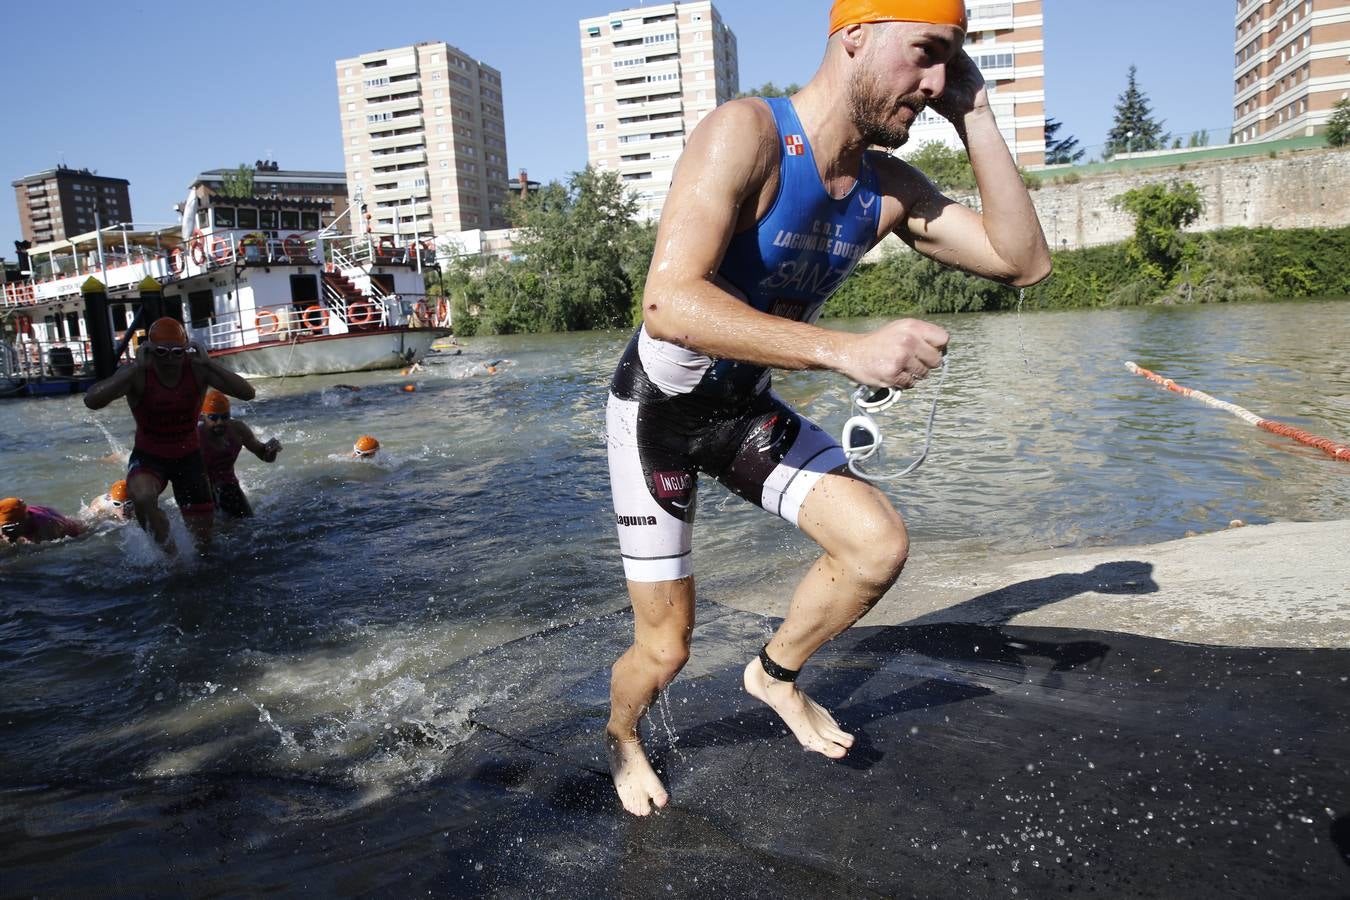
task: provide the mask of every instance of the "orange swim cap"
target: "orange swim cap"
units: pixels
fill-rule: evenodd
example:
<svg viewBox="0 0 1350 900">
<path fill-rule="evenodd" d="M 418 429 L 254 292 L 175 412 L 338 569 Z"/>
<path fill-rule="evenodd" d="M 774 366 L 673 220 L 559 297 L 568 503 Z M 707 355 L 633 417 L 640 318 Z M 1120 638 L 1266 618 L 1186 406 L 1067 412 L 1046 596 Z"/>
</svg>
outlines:
<svg viewBox="0 0 1350 900">
<path fill-rule="evenodd" d="M 127 482 L 124 480 L 119 480 L 112 485 L 109 491 L 109 498 L 114 501 L 122 502 L 127 500 L 128 496 Z"/>
<path fill-rule="evenodd" d="M 829 31 L 831 35 L 850 24 L 880 22 L 903 21 L 956 26 L 964 32 L 968 27 L 964 0 L 835 0 L 831 10 Z"/>
<path fill-rule="evenodd" d="M 26 503 L 19 498 L 11 497 L 0 500 L 0 525 L 9 525 L 25 521 L 28 508 Z"/>
<path fill-rule="evenodd" d="M 228 415 L 230 412 L 230 403 L 229 398 L 218 390 L 210 389 L 204 399 L 201 411 L 203 415 L 210 413 L 217 414 L 224 414 Z"/>
<path fill-rule="evenodd" d="M 148 334 L 150 340 L 158 345 L 173 345 L 186 346 L 188 342 L 187 336 L 182 324 L 171 317 L 162 317 L 154 322 L 150 327 Z"/>
<path fill-rule="evenodd" d="M 381 448 L 378 440 L 371 436 L 367 435 L 362 435 L 356 441 L 354 445 L 354 454 L 358 456 L 365 456 L 372 455 Z"/>
</svg>

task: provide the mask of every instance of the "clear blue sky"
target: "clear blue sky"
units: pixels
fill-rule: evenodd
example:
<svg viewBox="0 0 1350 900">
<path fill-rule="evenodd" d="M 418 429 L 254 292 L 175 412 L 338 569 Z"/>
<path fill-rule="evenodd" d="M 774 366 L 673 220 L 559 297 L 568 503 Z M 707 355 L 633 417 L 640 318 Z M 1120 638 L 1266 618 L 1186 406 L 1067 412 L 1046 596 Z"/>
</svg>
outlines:
<svg viewBox="0 0 1350 900">
<path fill-rule="evenodd" d="M 536 180 L 558 179 L 586 164 L 577 20 L 627 7 L 627 3 L 584 0 L 522 0 L 498 6 L 454 0 L 403 0 L 394 3 L 296 0 L 240 5 L 69 1 L 54 7 L 31 3 L 5 4 L 0 21 L 7 38 L 0 59 L 5 108 L 0 127 L 0 256 L 11 258 L 20 234 L 10 181 L 63 162 L 128 179 L 136 222 L 166 222 L 199 171 L 272 157 L 288 168 L 343 169 L 334 63 L 340 57 L 427 40 L 444 40 L 503 72 L 510 170 L 525 167 Z M 1103 143 L 1130 63 L 1164 127 L 1182 136 L 1206 127 L 1216 143 L 1225 140 L 1231 123 L 1233 6 L 1229 0 L 1129 0 L 1046 0 L 1047 108 L 1091 153 Z M 741 88 L 807 81 L 820 61 L 829 6 L 828 0 L 713 0 L 739 41 Z"/>
</svg>

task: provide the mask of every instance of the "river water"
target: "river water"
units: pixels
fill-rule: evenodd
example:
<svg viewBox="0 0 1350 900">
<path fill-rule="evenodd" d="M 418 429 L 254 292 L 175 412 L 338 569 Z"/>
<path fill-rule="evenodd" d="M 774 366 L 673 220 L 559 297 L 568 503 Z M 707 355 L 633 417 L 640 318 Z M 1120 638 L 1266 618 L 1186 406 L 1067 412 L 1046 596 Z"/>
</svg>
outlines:
<svg viewBox="0 0 1350 900">
<path fill-rule="evenodd" d="M 603 443 L 605 384 L 628 334 L 594 333 L 466 340 L 459 354 L 437 354 L 416 374 L 381 373 L 262 381 L 257 398 L 234 409 L 264 439 L 277 436 L 286 448 L 273 466 L 243 454 L 238 471 L 258 514 L 251 523 L 222 525 L 209 559 L 166 558 L 134 527 L 102 526 L 91 536 L 46 547 L 0 548 L 0 829 L 36 844 L 27 860 L 52 864 L 81 853 L 116 832 L 144 826 L 133 817 L 86 829 L 94 789 L 224 773 L 255 780 L 301 777 L 344 795 L 343 803 L 374 803 L 453 774 L 454 748 L 472 732 L 471 711 L 494 698 L 492 685 L 460 686 L 439 675 L 449 662 L 522 636 L 593 618 L 626 606 L 607 484 Z M 1246 523 L 1350 517 L 1350 466 L 1155 386 L 1124 369 L 1126 359 L 1252 411 L 1340 441 L 1350 440 L 1350 303 L 1322 302 L 938 317 L 954 337 L 929 460 L 914 476 L 885 486 L 905 515 L 916 552 L 1008 555 L 1051 548 L 1153 542 Z M 76 397 L 0 403 L 1 492 L 72 513 L 120 476 L 133 425 L 124 406 L 91 413 Z M 798 571 L 814 556 L 811 542 L 704 478 L 694 552 L 701 591 L 725 595 Z M 847 384 L 830 373 L 779 373 L 775 389 L 819 423 L 836 432 L 847 414 Z M 894 470 L 919 451 L 932 381 L 879 418 L 894 453 L 878 469 Z M 377 435 L 386 450 L 374 464 L 344 457 L 361 433 Z M 507 358 L 491 376 L 476 363 Z"/>
</svg>

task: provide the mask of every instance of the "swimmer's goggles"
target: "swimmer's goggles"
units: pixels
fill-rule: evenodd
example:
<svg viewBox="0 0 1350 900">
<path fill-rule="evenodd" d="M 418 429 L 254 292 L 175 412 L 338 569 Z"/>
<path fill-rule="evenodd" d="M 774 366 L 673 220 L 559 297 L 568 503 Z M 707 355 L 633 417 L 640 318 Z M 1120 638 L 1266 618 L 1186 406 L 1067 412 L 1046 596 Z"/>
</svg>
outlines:
<svg viewBox="0 0 1350 900">
<path fill-rule="evenodd" d="M 171 356 L 175 359 L 181 359 L 188 353 L 189 348 L 182 346 L 157 346 L 152 348 L 155 355 L 162 358 Z"/>
<path fill-rule="evenodd" d="M 134 506 L 134 500 L 130 499 L 124 500 L 116 500 L 111 498 L 111 496 L 105 495 L 107 500 L 114 509 L 121 509 L 125 507 L 129 508 Z"/>
<path fill-rule="evenodd" d="M 231 417 L 231 413 L 208 413 L 203 416 L 208 422 L 228 421 Z"/>
<path fill-rule="evenodd" d="M 0 526 L 0 534 L 6 537 L 12 537 L 20 535 L 26 531 L 26 523 L 19 522 L 15 522 Z"/>
<path fill-rule="evenodd" d="M 880 427 L 872 416 L 891 408 L 900 398 L 900 389 L 892 387 L 872 388 L 860 385 L 854 392 L 851 399 L 856 412 L 844 424 L 841 436 L 841 444 L 847 458 L 849 470 L 859 477 L 869 480 L 890 480 L 902 477 L 916 470 L 925 460 L 930 448 L 939 391 L 946 376 L 948 357 L 944 353 L 939 379 L 934 389 L 932 406 L 928 418 L 924 448 L 920 456 L 901 472 L 888 475 L 867 474 L 858 468 L 858 464 L 870 459 L 880 451 L 883 441 Z"/>
</svg>

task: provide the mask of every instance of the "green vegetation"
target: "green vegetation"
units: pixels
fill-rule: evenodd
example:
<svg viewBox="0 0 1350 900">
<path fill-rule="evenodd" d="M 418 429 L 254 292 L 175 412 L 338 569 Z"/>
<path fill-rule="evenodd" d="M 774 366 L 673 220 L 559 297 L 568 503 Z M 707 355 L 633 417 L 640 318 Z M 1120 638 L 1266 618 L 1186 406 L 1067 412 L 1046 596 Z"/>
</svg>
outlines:
<svg viewBox="0 0 1350 900">
<path fill-rule="evenodd" d="M 1182 230 L 1200 217 L 1204 207 L 1195 184 L 1174 182 L 1169 185 L 1155 183 L 1128 191 L 1112 199 L 1116 205 L 1132 213 L 1137 221 L 1135 235 L 1127 244 L 1127 253 L 1146 276 L 1160 282 L 1165 282 L 1172 277 L 1182 256 Z"/>
<path fill-rule="evenodd" d="M 1078 147 L 1078 139 L 1071 135 L 1058 139 L 1057 134 L 1062 127 L 1062 123 L 1051 117 L 1046 117 L 1044 129 L 1044 136 L 1046 147 L 1046 156 L 1045 161 L 1047 165 L 1060 165 L 1080 163 L 1087 151 Z"/>
<path fill-rule="evenodd" d="M 222 186 L 221 195 L 228 198 L 239 199 L 250 199 L 254 193 L 254 168 L 246 164 L 241 164 L 233 173 L 224 173 L 222 177 Z"/>
<path fill-rule="evenodd" d="M 1333 114 L 1329 120 L 1326 135 L 1328 145 L 1332 147 L 1343 147 L 1350 143 L 1350 99 L 1342 99 L 1335 104 Z"/>
<path fill-rule="evenodd" d="M 464 256 L 440 275 L 428 277 L 428 294 L 450 297 L 456 333 L 463 335 L 606 329 L 629 325 L 635 320 L 655 237 L 655 225 L 634 221 L 638 206 L 615 173 L 601 173 L 589 168 L 572 174 L 565 185 L 555 181 L 526 199 L 513 198 L 507 217 L 519 231 L 514 240 L 512 261 Z"/>
<path fill-rule="evenodd" d="M 745 92 L 741 92 L 736 95 L 736 99 L 751 97 L 789 97 L 799 92 L 801 88 L 797 83 L 791 83 L 781 89 L 771 81 Z"/>
<path fill-rule="evenodd" d="M 1335 229 L 1232 229 L 1179 237 L 1179 257 L 1173 273 L 1164 280 L 1149 276 L 1131 254 L 1129 242 L 1077 250 L 1052 252 L 1055 272 L 1045 281 L 1024 291 L 1026 308 L 1061 309 L 1138 305 L 1276 300 L 1350 296 L 1350 227 Z M 1011 309 L 1017 305 L 1018 290 L 947 269 L 911 251 L 895 252 L 876 264 L 861 267 L 826 305 L 825 316 L 896 316 Z"/>
<path fill-rule="evenodd" d="M 1120 95 L 1117 102 L 1113 127 L 1108 134 L 1104 155 L 1108 158 L 1117 154 L 1165 149 L 1171 140 L 1171 135 L 1163 131 L 1162 123 L 1154 120 L 1147 96 L 1138 88 L 1136 80 L 1136 67 L 1132 65 L 1129 70 L 1126 91 Z"/>
</svg>

